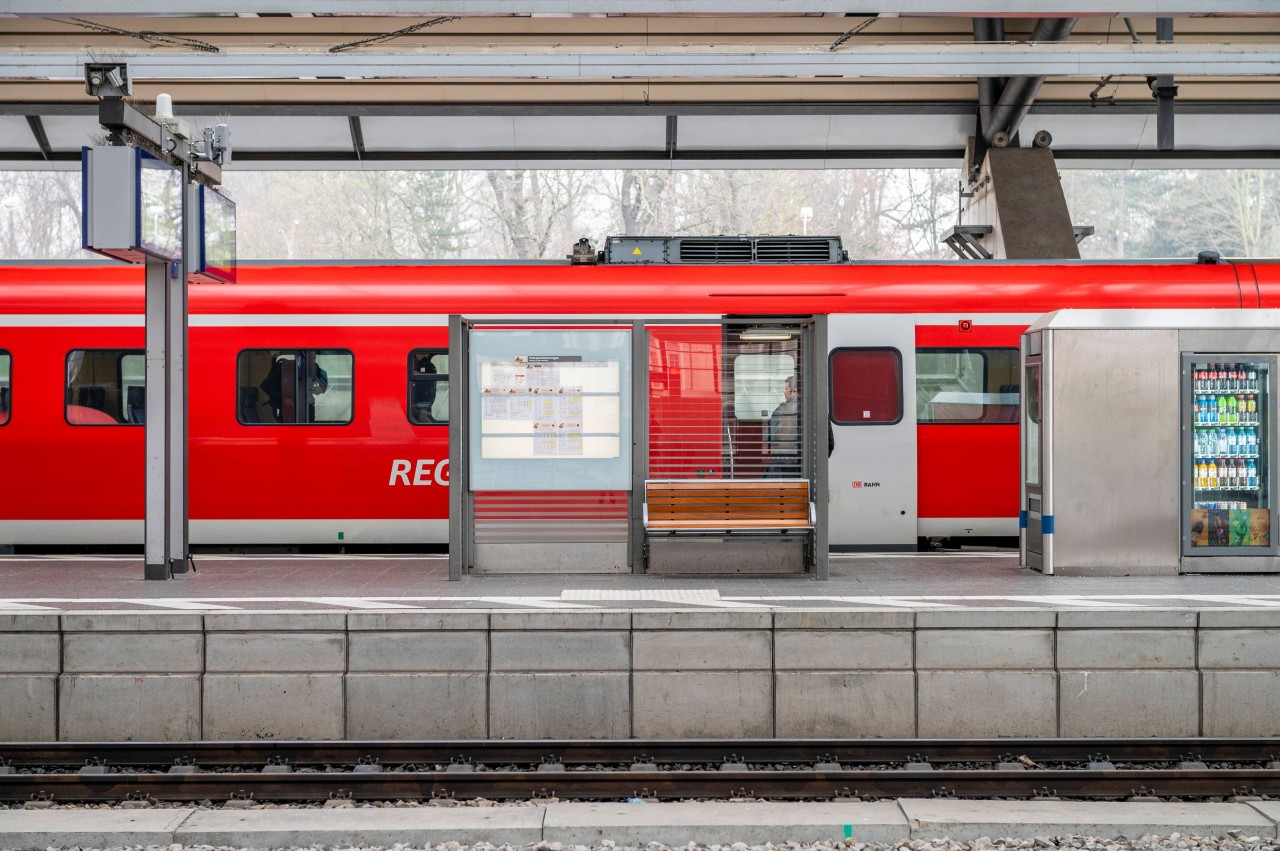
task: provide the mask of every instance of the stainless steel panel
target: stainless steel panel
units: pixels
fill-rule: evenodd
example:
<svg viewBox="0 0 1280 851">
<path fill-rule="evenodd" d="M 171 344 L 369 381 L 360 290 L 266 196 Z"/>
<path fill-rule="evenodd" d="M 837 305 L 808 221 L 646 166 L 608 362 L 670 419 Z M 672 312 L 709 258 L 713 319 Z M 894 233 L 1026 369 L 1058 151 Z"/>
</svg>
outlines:
<svg viewBox="0 0 1280 851">
<path fill-rule="evenodd" d="M 1213 352 L 1266 353 L 1280 352 L 1280 329 L 1273 328 L 1225 330 L 1190 329 L 1179 331 L 1179 347 L 1181 351 L 1191 353 Z"/>
<path fill-rule="evenodd" d="M 1054 330 L 1052 357 L 1046 367 L 1052 374 L 1052 431 L 1045 439 L 1052 466 L 1052 479 L 1046 482 L 1045 514 L 1054 516 L 1052 563 L 1056 571 L 1107 567 L 1120 574 L 1130 569 L 1177 571 L 1179 563 L 1180 473 L 1180 409 L 1178 332 L 1174 330 Z"/>
<path fill-rule="evenodd" d="M 1187 556 L 1182 559 L 1182 573 L 1280 573 L 1280 558 L 1265 556 L 1258 557 L 1242 556 L 1217 556 L 1199 557 Z"/>
</svg>

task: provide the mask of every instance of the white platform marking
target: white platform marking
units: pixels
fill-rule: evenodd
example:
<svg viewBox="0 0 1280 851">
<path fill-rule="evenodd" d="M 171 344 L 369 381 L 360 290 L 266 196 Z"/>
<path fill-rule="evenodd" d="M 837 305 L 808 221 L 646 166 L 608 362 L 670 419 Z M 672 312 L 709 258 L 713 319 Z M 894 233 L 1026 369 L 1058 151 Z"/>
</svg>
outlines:
<svg viewBox="0 0 1280 851">
<path fill-rule="evenodd" d="M 331 605 L 345 608 L 358 609 L 409 610 L 421 611 L 422 607 L 384 601 L 378 598 L 340 597 L 309 597 L 307 598 L 295 598 L 299 601 L 323 605 Z"/>
<path fill-rule="evenodd" d="M 561 600 L 602 601 L 628 601 L 633 602 L 646 601 L 675 603 L 722 608 L 746 608 L 750 609 L 771 608 L 768 604 L 744 602 L 745 598 L 725 599 L 720 597 L 720 591 L 713 589 L 653 589 L 615 590 L 567 589 L 561 592 Z"/>
<path fill-rule="evenodd" d="M 1202 601 L 1207 602 L 1217 602 L 1232 605 L 1268 607 L 1280 607 L 1280 598 L 1263 595 L 1235 596 L 1227 595 L 1178 595 L 1179 599 Z"/>
<path fill-rule="evenodd" d="M 128 603 L 138 605 L 181 610 L 196 611 L 211 611 L 224 610 L 241 611 L 242 607 L 215 604 L 204 601 L 176 600 L 163 600 L 118 599 L 105 601 L 107 602 Z M 76 602 L 89 602 L 87 601 L 72 601 Z"/>
<path fill-rule="evenodd" d="M 874 596 L 840 596 L 825 598 L 833 601 L 853 603 L 861 605 L 912 608 L 928 608 L 954 607 L 958 604 L 928 601 L 921 598 Z"/>
<path fill-rule="evenodd" d="M 0 600 L 0 611 L 56 611 L 58 607 L 44 606 L 5 600 Z"/>
<path fill-rule="evenodd" d="M 598 607 L 573 603 L 545 597 L 500 597 L 487 596 L 475 598 L 452 598 L 460 600 L 464 599 L 496 603 L 504 605 L 523 606 L 534 608 L 557 609 L 593 609 Z"/>
<path fill-rule="evenodd" d="M 1091 608 L 1143 608 L 1142 604 L 1136 603 L 1120 602 L 1113 599 L 1089 598 L 1084 595 L 1020 595 L 995 598 L 1021 602 L 1041 603 L 1047 607 L 1058 606 L 1075 606 Z"/>
</svg>

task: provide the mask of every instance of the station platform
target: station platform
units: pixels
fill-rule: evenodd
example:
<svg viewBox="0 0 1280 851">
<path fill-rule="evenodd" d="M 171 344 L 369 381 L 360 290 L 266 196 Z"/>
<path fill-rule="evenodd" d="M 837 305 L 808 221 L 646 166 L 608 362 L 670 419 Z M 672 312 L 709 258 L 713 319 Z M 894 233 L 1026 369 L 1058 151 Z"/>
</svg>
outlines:
<svg viewBox="0 0 1280 851">
<path fill-rule="evenodd" d="M 956 848 L 956 844 L 983 840 L 986 847 L 1008 847 L 1000 839 L 1021 840 L 1037 848 L 1094 847 L 1099 839 L 1116 849 L 1209 847 L 1188 837 L 1216 837 L 1232 843 L 1224 847 L 1259 849 L 1276 847 L 1280 802 L 1269 800 L 1223 803 L 1022 801 L 933 799 L 793 803 L 735 802 L 612 803 L 534 802 L 530 805 L 443 808 L 432 806 L 394 807 L 223 809 L 181 807 L 146 809 L 63 808 L 28 811 L 0 809 L 0 847 L 34 851 L 60 847 L 99 848 L 177 846 L 237 848 L 431 847 L 451 843 L 504 846 L 599 848 L 685 848 L 690 846 L 799 847 L 798 843 L 813 843 L 810 848 L 895 848 L 910 842 L 912 848 Z"/>
<path fill-rule="evenodd" d="M 208 555 L 195 557 L 196 570 L 174 581 L 144 581 L 142 561 L 138 557 L 0 556 L 0 612 L 127 611 L 336 611 L 440 609 L 561 610 L 684 608 L 697 609 L 846 608 L 886 607 L 907 610 L 1014 607 L 1080 609 L 1253 607 L 1280 609 L 1280 578 L 1259 574 L 1107 577 L 1047 576 L 1019 566 L 1016 552 L 956 552 L 883 555 L 831 554 L 830 580 L 816 581 L 800 577 L 692 577 L 560 574 L 473 575 L 449 582 L 446 556 L 250 556 Z"/>
<path fill-rule="evenodd" d="M 339 557 L 198 557 L 196 573 L 176 582 L 146 582 L 138 559 L 5 558 L 0 568 L 0 740 L 129 740 L 601 738 L 895 738 L 1276 736 L 1280 730 L 1280 584 L 1269 576 L 1051 577 L 1021 568 L 1011 553 L 834 557 L 831 580 L 516 575 L 448 581 L 445 558 Z"/>
</svg>

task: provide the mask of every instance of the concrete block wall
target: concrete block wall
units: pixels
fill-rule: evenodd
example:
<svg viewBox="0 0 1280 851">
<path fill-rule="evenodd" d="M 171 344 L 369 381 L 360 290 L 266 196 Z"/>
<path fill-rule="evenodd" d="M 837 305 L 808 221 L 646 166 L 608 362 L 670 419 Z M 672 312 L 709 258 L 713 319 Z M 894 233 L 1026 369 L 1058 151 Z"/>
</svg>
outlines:
<svg viewBox="0 0 1280 851">
<path fill-rule="evenodd" d="M 937 609 L 931 610 L 622 610 L 538 611 L 96 612 L 0 615 L 0 740 L 332 739 L 814 737 L 1275 736 L 1280 715 L 1280 611 L 1253 609 L 1166 610 Z"/>
</svg>

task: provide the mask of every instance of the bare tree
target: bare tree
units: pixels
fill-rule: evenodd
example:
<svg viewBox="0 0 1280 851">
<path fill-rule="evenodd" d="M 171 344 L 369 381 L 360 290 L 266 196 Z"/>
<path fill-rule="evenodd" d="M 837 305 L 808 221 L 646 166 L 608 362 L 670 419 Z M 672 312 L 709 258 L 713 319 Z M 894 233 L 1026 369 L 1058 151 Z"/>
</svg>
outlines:
<svg viewBox="0 0 1280 851">
<path fill-rule="evenodd" d="M 569 240 L 563 235 L 574 223 L 575 206 L 583 192 L 583 174 L 575 171 L 549 171 L 516 170 L 485 172 L 485 182 L 490 191 L 473 199 L 500 237 L 506 256 L 522 259 L 537 259 L 546 256 L 558 236 L 560 244 L 567 247 Z"/>
<path fill-rule="evenodd" d="M 623 233 L 629 235 L 653 234 L 661 213 L 661 207 L 669 182 L 668 172 L 626 170 L 622 172 L 620 199 Z"/>
<path fill-rule="evenodd" d="M 80 176 L 78 171 L 0 171 L 0 256 L 9 259 L 64 259 L 82 256 L 80 227 Z"/>
</svg>

